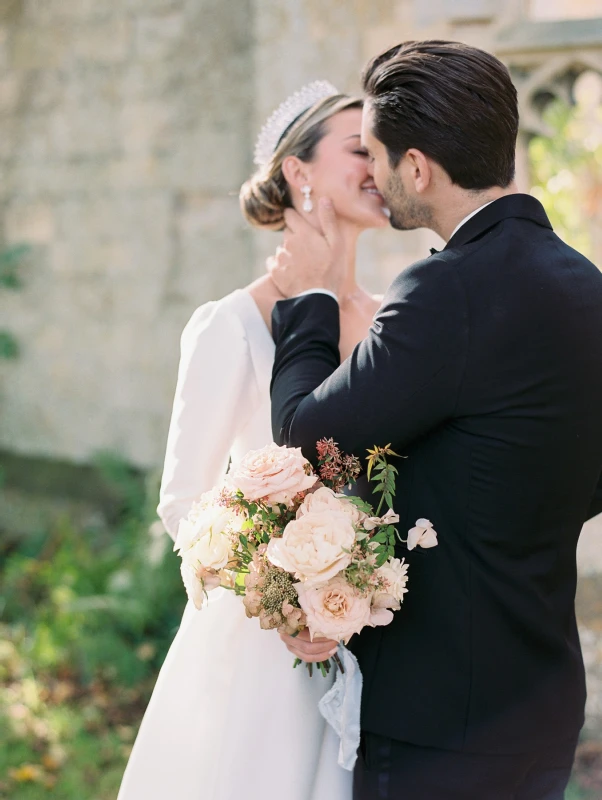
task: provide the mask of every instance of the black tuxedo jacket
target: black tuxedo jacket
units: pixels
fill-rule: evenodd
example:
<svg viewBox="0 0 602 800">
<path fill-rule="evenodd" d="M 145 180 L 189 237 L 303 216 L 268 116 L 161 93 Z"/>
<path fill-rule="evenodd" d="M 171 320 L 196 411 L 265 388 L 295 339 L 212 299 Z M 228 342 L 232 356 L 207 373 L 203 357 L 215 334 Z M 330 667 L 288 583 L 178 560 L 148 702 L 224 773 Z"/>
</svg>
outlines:
<svg viewBox="0 0 602 800">
<path fill-rule="evenodd" d="M 368 336 L 340 367 L 338 305 L 326 294 L 313 294 L 279 302 L 272 316 L 276 353 L 272 385 L 273 431 L 276 442 L 300 447 L 314 461 L 316 440 L 332 436 L 344 450 L 365 458 L 367 448 L 390 443 L 401 456 L 395 502 L 401 536 L 422 516 L 431 520 L 440 538 L 437 548 L 409 552 L 401 545 L 397 555 L 409 561 L 409 593 L 391 625 L 367 630 L 350 641 L 364 674 L 362 729 L 419 745 L 486 753 L 525 753 L 574 736 L 582 726 L 585 696 L 584 673 L 575 618 L 576 545 L 583 522 L 602 508 L 602 272 L 556 237 L 540 203 L 526 194 L 499 198 L 464 224 L 443 250 L 401 272 L 389 289 Z"/>
</svg>

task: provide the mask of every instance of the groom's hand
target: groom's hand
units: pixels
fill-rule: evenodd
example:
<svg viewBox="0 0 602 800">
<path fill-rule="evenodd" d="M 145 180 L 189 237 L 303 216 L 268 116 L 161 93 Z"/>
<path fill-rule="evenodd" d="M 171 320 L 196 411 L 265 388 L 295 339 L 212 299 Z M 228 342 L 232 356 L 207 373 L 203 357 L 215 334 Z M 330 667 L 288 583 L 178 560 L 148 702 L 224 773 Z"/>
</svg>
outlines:
<svg viewBox="0 0 602 800">
<path fill-rule="evenodd" d="M 308 629 L 304 629 L 295 638 L 281 631 L 280 636 L 289 651 L 296 657 L 306 662 L 315 663 L 328 660 L 336 651 L 338 646 L 336 641 L 316 637 L 311 641 Z"/>
<path fill-rule="evenodd" d="M 345 275 L 344 251 L 342 238 L 332 202 L 327 198 L 320 198 L 318 205 L 318 219 L 321 229 L 317 229 L 293 209 L 287 209 L 284 214 L 286 223 L 283 246 L 278 248 L 275 255 L 268 259 L 267 267 L 273 281 L 281 293 L 288 298 L 312 289 L 327 289 L 338 295 Z"/>
</svg>

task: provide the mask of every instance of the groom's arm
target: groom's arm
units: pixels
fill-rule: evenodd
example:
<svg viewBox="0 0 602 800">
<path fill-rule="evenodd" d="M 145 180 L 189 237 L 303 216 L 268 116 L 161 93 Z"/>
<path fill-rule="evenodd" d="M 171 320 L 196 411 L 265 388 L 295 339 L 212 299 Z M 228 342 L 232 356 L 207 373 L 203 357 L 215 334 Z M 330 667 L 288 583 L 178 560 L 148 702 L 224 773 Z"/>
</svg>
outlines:
<svg viewBox="0 0 602 800">
<path fill-rule="evenodd" d="M 277 303 L 273 315 L 273 332 L 276 348 L 272 385 L 272 421 L 274 438 L 278 443 L 301 447 L 308 458 L 315 459 L 315 444 L 322 437 L 333 437 L 344 451 L 363 456 L 368 447 L 390 443 L 400 448 L 452 416 L 457 404 L 467 351 L 468 331 L 465 294 L 453 267 L 444 259 L 431 258 L 413 266 L 400 275 L 389 290 L 367 338 L 357 346 L 351 357 L 339 366 L 339 309 L 336 301 L 325 295 L 311 294 Z"/>
</svg>

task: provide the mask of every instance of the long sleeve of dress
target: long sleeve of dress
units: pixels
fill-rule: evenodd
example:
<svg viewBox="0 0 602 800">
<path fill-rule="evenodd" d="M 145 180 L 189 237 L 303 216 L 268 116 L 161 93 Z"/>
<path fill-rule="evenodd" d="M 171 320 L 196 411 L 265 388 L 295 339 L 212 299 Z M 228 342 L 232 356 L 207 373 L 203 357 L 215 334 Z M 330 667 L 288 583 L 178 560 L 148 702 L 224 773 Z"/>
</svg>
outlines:
<svg viewBox="0 0 602 800">
<path fill-rule="evenodd" d="M 175 539 L 180 520 L 187 514 L 195 498 L 218 483 L 227 469 L 231 446 L 237 434 L 246 421 L 249 402 L 249 392 L 254 390 L 252 365 L 247 341 L 241 319 L 222 303 L 210 302 L 197 309 L 184 330 L 181 340 L 181 356 L 174 402 L 168 437 L 158 513 L 171 537 Z"/>
</svg>

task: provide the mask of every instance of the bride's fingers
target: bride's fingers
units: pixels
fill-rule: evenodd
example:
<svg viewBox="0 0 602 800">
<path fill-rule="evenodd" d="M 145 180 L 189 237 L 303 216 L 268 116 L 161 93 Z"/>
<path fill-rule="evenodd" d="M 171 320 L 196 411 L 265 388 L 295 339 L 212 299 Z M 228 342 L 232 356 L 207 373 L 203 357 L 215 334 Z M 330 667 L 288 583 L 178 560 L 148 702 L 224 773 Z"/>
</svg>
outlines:
<svg viewBox="0 0 602 800">
<path fill-rule="evenodd" d="M 313 642 L 304 636 L 305 632 L 296 637 L 290 636 L 282 632 L 280 634 L 281 638 L 284 642 L 289 650 L 300 657 L 310 657 L 320 661 L 324 657 L 328 657 L 338 646 L 335 641 L 323 638 L 316 638 Z"/>
<path fill-rule="evenodd" d="M 328 661 L 332 657 L 333 653 L 328 652 L 315 656 L 310 656 L 294 653 L 296 652 L 291 651 L 292 655 L 296 657 L 307 663 L 318 663 Z"/>
<path fill-rule="evenodd" d="M 332 657 L 337 650 L 336 642 L 334 647 L 326 647 L 322 646 L 322 649 L 313 650 L 309 652 L 304 648 L 299 647 L 294 644 L 286 644 L 287 648 L 295 657 L 307 662 L 312 662 L 314 663 L 327 660 Z"/>
<path fill-rule="evenodd" d="M 315 644 L 320 644 L 325 643 L 326 647 L 331 647 L 337 644 L 334 640 L 331 640 L 325 637 L 321 637 L 315 636 L 312 640 L 310 632 L 308 628 L 304 628 L 296 637 L 290 637 L 297 642 L 301 641 L 308 642 Z"/>
</svg>

